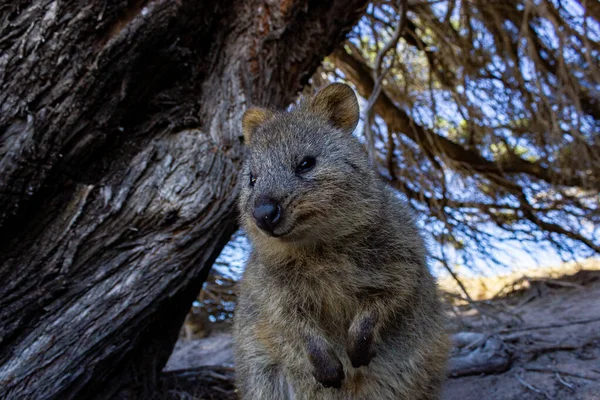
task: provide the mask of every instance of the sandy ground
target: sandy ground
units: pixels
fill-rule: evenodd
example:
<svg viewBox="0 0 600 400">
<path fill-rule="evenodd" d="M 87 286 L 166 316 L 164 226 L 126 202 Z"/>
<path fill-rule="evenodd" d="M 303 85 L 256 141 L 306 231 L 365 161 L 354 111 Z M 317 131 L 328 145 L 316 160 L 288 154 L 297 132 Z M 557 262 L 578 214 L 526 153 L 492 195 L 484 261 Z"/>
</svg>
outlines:
<svg viewBox="0 0 600 400">
<path fill-rule="evenodd" d="M 491 374 L 482 374 L 449 378 L 445 384 L 442 400 L 514 400 L 563 399 L 600 400 L 600 271 L 583 271 L 572 276 L 548 280 L 529 281 L 528 288 L 517 291 L 504 298 L 479 303 L 479 307 L 495 313 L 501 320 L 494 320 L 468 307 L 457 309 L 452 329 L 484 333 L 487 339 L 493 339 L 500 342 L 505 356 L 510 360 L 506 372 Z M 195 340 L 179 340 L 165 370 L 187 369 L 205 365 L 232 365 L 232 339 L 229 333 L 220 333 L 205 339 Z"/>
<path fill-rule="evenodd" d="M 600 271 L 583 271 L 576 275 L 546 282 L 534 282 L 530 288 L 500 300 L 495 300 L 492 305 L 519 315 L 523 321 L 505 322 L 512 319 L 510 315 L 504 314 L 504 323 L 490 323 L 480 316 L 464 317 L 463 322 L 471 325 L 473 329 L 495 335 L 503 340 L 511 359 L 510 369 L 500 374 L 471 376 L 447 379 L 442 399 L 478 400 L 557 399 L 600 399 Z"/>
</svg>

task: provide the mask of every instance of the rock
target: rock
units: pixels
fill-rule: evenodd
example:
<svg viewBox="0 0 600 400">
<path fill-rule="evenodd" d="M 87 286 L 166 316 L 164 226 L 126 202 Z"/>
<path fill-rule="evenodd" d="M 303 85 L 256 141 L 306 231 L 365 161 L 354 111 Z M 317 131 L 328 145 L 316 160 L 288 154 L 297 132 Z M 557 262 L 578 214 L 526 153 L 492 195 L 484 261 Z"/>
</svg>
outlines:
<svg viewBox="0 0 600 400">
<path fill-rule="evenodd" d="M 475 332 L 460 332 L 452 336 L 452 340 L 454 345 L 453 353 L 448 364 L 448 377 L 455 377 L 480 374 L 485 373 L 497 373 L 506 371 L 510 366 L 511 362 L 511 358 L 503 341 L 497 337 Z"/>
</svg>

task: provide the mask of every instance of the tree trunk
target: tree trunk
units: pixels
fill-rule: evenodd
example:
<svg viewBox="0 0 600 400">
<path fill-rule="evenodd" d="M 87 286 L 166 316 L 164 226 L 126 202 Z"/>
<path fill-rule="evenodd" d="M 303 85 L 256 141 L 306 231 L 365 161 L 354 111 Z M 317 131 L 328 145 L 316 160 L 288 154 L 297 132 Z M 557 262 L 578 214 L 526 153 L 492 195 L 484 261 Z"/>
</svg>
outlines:
<svg viewBox="0 0 600 400">
<path fill-rule="evenodd" d="M 243 155 L 240 121 L 247 104 L 282 107 L 289 103 L 324 57 L 339 42 L 364 10 L 365 0 L 202 1 L 198 0 L 113 1 L 1 0 L 0 11 L 0 399 L 134 398 L 146 396 L 157 380 L 177 338 L 179 328 L 212 263 L 236 227 L 237 172 Z"/>
</svg>

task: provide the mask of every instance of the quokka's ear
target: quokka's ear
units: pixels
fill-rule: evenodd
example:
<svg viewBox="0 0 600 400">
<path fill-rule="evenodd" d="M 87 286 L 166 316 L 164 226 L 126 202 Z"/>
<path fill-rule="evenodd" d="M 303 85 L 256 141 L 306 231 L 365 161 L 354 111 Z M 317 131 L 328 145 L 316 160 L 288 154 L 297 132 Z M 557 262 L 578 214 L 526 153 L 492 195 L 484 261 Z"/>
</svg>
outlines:
<svg viewBox="0 0 600 400">
<path fill-rule="evenodd" d="M 252 137 L 257 128 L 264 123 L 269 120 L 273 117 L 273 113 L 269 110 L 261 108 L 255 107 L 247 109 L 245 112 L 242 119 L 242 129 L 245 143 L 247 144 L 250 143 Z"/>
<path fill-rule="evenodd" d="M 353 132 L 359 120 L 359 108 L 357 99 L 355 93 L 348 85 L 340 83 L 333 83 L 318 91 L 318 92 L 312 100 L 309 107 L 312 111 L 325 117 L 331 122 L 333 126 L 349 133 Z"/>
</svg>

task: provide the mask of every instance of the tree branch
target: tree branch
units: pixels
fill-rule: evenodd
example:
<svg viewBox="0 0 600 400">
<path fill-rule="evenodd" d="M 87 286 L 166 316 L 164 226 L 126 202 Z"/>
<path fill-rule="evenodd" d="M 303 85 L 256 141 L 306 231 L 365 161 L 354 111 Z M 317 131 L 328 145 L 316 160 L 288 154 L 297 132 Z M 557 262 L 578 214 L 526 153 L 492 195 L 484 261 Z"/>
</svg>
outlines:
<svg viewBox="0 0 600 400">
<path fill-rule="evenodd" d="M 544 167 L 538 163 L 527 161 L 513 154 L 509 160 L 498 162 L 490 161 L 474 150 L 466 148 L 434 132 L 419 125 L 403 110 L 396 106 L 393 102 L 385 93 L 381 93 L 374 105 L 374 109 L 388 124 L 396 133 L 401 133 L 423 148 L 427 153 L 446 158 L 457 163 L 459 167 L 465 167 L 486 175 L 494 175 L 504 181 L 504 174 L 525 174 L 552 184 L 559 184 L 584 188 L 599 185 L 596 178 L 585 179 L 575 176 L 566 176 Z M 350 54 L 343 48 L 338 48 L 330 57 L 337 67 L 353 82 L 361 96 L 369 99 L 374 87 L 371 70 L 357 55 Z"/>
</svg>

